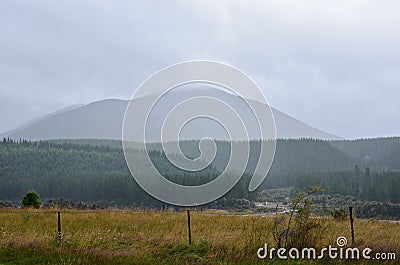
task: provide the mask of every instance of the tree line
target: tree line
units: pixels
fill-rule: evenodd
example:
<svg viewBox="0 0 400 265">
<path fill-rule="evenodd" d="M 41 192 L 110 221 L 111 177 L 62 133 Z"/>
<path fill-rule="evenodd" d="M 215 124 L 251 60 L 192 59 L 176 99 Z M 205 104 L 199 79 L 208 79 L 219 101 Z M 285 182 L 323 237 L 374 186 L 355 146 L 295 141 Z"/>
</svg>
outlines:
<svg viewBox="0 0 400 265">
<path fill-rule="evenodd" d="M 96 145 L 87 140 L 78 143 L 70 141 L 43 141 L 33 142 L 22 140 L 3 139 L 0 143 L 0 200 L 20 198 L 29 190 L 34 189 L 44 198 L 61 198 L 78 201 L 100 201 L 98 200 L 133 202 L 140 204 L 153 204 L 158 202 L 141 189 L 133 179 L 125 163 L 123 151 L 117 144 L 111 145 L 101 140 L 94 140 Z M 398 191 L 400 187 L 400 171 L 386 169 L 380 164 L 362 160 L 350 155 L 326 141 L 307 139 L 298 140 L 278 140 L 275 158 L 268 176 L 260 189 L 293 186 L 300 190 L 319 182 L 329 188 L 328 192 L 348 195 L 367 200 L 399 202 Z M 214 163 L 201 171 L 197 172 L 187 172 L 174 167 L 168 160 L 163 152 L 154 144 L 150 149 L 149 155 L 156 167 L 167 179 L 182 185 L 197 185 L 206 183 L 216 178 L 222 170 L 229 156 L 229 142 L 217 142 L 218 152 Z M 252 170 L 258 161 L 257 153 L 261 142 L 251 141 L 250 159 L 246 173 L 239 182 L 225 197 L 255 199 L 256 193 L 249 193 L 247 189 Z M 196 141 L 184 141 L 181 147 L 188 156 L 195 157 L 199 155 Z M 137 168 L 141 167 L 141 157 L 145 155 L 144 151 L 137 151 Z"/>
</svg>

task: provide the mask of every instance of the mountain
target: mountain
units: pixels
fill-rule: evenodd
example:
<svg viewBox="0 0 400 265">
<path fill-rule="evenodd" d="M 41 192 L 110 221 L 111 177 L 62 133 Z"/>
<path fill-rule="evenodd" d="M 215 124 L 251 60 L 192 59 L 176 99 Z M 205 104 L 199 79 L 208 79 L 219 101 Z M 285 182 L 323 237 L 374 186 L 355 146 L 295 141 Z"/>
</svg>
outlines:
<svg viewBox="0 0 400 265">
<path fill-rule="evenodd" d="M 42 140 L 55 139 L 121 139 L 122 131 L 122 124 L 126 108 L 129 101 L 116 99 L 106 99 L 81 106 L 76 106 L 62 110 L 44 117 L 12 131 L 0 135 L 2 137 L 9 137 L 13 139 Z M 251 113 L 248 107 L 241 98 L 233 94 L 218 89 L 208 88 L 206 89 L 189 89 L 179 93 L 175 91 L 167 94 L 156 106 L 149 117 L 149 140 L 157 142 L 160 138 L 159 133 L 161 129 L 162 122 L 169 110 L 179 102 L 185 99 L 195 96 L 212 96 L 219 99 L 234 107 L 237 112 L 243 115 L 243 120 L 251 121 Z M 310 126 L 274 108 L 271 108 L 275 119 L 278 138 L 312 138 L 330 140 L 336 140 L 341 138 Z M 216 139 L 226 139 L 226 132 L 220 129 L 222 127 L 215 122 L 200 120 L 189 125 L 182 130 L 182 139 L 198 139 L 208 135 L 209 131 L 213 132 L 211 136 Z M 151 104 L 153 96 L 145 96 L 135 100 L 139 104 Z M 249 123 L 250 131 L 255 131 L 256 123 Z M 256 104 L 262 104 L 256 101 Z M 203 128 L 207 128 L 206 132 Z"/>
<path fill-rule="evenodd" d="M 15 139 L 39 140 L 54 139 L 67 139 L 86 138 L 109 139 L 121 139 L 121 130 L 123 117 L 127 102 L 123 100 L 102 100 L 85 105 L 74 109 L 50 116 L 23 128 L 14 130 L 9 133 L 5 133 L 2 137 L 9 137 Z"/>
<path fill-rule="evenodd" d="M 53 116 L 82 107 L 85 104 L 76 104 L 59 110 L 54 112 L 32 120 L 31 121 L 16 128 L 12 130 L 2 134 L 0 134 L 1 138 L 2 137 L 10 136 L 23 130 L 35 124 L 45 120 Z"/>
</svg>

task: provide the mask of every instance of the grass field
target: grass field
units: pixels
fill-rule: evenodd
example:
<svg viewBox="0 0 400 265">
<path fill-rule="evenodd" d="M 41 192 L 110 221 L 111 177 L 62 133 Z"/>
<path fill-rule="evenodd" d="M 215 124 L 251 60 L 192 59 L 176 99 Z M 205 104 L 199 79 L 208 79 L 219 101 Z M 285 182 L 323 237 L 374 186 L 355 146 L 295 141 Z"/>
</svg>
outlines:
<svg viewBox="0 0 400 265">
<path fill-rule="evenodd" d="M 203 212 L 191 211 L 192 237 L 193 243 L 188 245 L 187 213 L 161 212 L 103 211 L 61 211 L 62 237 L 61 243 L 57 236 L 57 215 L 55 211 L 39 210 L 18 210 L 0 209 L 0 264 L 287 264 L 326 264 L 328 259 L 313 261 L 307 260 L 299 261 L 261 260 L 257 258 L 257 250 L 266 243 L 272 247 L 276 245 L 272 235 L 275 217 L 249 216 L 234 216 L 215 211 Z M 390 265 L 399 263 L 400 247 L 400 223 L 361 220 L 355 219 L 355 247 L 370 247 L 375 252 L 396 252 L 397 261 L 385 262 Z M 326 228 L 318 241 L 318 246 L 324 247 L 329 245 L 336 246 L 336 237 L 345 236 L 350 242 L 351 234 L 348 221 L 336 221 L 329 217 L 319 217 Z M 355 263 L 353 261 L 337 260 L 329 264 Z M 357 264 L 375 264 L 376 262 L 361 260 Z"/>
</svg>

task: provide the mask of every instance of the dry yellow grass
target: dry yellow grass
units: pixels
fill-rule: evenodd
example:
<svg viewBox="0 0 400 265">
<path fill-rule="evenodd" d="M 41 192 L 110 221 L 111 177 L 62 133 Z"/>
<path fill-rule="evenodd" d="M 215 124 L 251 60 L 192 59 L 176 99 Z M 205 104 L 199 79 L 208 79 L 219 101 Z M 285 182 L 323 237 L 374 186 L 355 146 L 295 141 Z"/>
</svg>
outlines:
<svg viewBox="0 0 400 265">
<path fill-rule="evenodd" d="M 106 263 L 116 258 L 120 258 L 125 262 L 150 263 L 154 262 L 154 258 L 161 260 L 170 260 L 170 264 L 180 261 L 191 263 L 259 262 L 256 255 L 257 249 L 267 243 L 271 246 L 275 245 L 272 234 L 274 217 L 248 216 L 228 216 L 221 212 L 191 212 L 193 245 L 195 249 L 187 249 L 187 213 L 158 212 L 106 211 L 81 212 L 77 211 L 61 211 L 62 235 L 62 244 L 57 242 L 57 215 L 55 211 L 41 210 L 0 210 L 0 250 L 6 251 L 17 250 L 38 249 L 41 255 L 67 253 L 80 257 L 90 256 L 99 257 Z M 356 246 L 368 246 L 377 251 L 388 251 L 399 253 L 400 247 L 399 237 L 400 233 L 400 223 L 361 220 L 355 219 L 355 226 Z M 318 245 L 323 247 L 329 244 L 334 245 L 337 237 L 344 236 L 350 241 L 351 235 L 348 221 L 336 221 L 330 218 L 320 218 L 326 228 Z"/>
</svg>

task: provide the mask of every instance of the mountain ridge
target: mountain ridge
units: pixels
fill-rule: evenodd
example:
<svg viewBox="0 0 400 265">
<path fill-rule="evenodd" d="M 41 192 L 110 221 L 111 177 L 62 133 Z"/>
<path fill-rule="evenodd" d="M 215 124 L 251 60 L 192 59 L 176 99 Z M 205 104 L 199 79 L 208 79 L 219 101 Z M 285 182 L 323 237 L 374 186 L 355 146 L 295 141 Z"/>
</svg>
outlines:
<svg viewBox="0 0 400 265">
<path fill-rule="evenodd" d="M 112 98 L 95 101 L 82 106 L 78 106 L 71 109 L 66 108 L 60 111 L 45 116 L 36 121 L 2 134 L 1 137 L 8 137 L 12 139 L 40 140 L 61 139 L 113 139 L 120 140 L 122 136 L 122 124 L 126 108 L 129 102 L 128 100 Z M 328 140 L 339 140 L 343 138 L 328 133 L 311 126 L 275 108 L 271 107 L 275 119 L 277 134 L 277 138 L 289 139 L 310 138 Z M 239 97 L 221 91 L 216 93 L 227 102 L 235 104 L 239 103 Z M 162 115 L 155 115 L 150 132 L 154 134 L 159 131 L 160 123 L 162 124 Z M 159 112 L 164 113 L 174 102 L 182 99 L 182 96 L 173 96 L 160 108 Z M 204 131 L 195 127 L 188 130 L 188 135 L 199 138 Z M 151 104 L 148 102 L 150 97 L 145 96 L 138 99 L 136 99 L 144 104 Z M 203 92 L 194 91 L 188 96 L 199 95 Z M 157 139 L 156 135 L 151 135 L 151 139 Z M 243 110 L 242 106 L 237 107 Z"/>
</svg>

